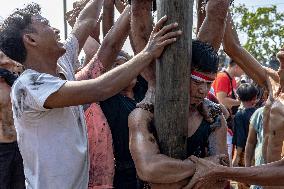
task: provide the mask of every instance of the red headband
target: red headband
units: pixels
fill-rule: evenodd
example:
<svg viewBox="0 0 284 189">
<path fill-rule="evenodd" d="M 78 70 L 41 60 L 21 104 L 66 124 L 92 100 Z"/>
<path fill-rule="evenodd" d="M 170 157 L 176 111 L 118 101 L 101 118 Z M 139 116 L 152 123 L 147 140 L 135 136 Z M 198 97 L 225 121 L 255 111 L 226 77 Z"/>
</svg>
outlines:
<svg viewBox="0 0 284 189">
<path fill-rule="evenodd" d="M 194 71 L 192 71 L 191 76 L 191 78 L 195 79 L 199 81 L 208 82 L 212 82 L 215 80 L 198 72 Z"/>
</svg>

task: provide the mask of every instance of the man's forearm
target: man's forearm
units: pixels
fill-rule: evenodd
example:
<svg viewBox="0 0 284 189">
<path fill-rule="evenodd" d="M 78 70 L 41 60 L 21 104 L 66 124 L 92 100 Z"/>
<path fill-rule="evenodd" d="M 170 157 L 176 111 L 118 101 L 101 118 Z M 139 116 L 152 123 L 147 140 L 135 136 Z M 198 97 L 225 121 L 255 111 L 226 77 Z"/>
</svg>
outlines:
<svg viewBox="0 0 284 189">
<path fill-rule="evenodd" d="M 99 59 L 102 63 L 106 70 L 109 70 L 114 63 L 116 58 L 124 43 L 129 33 L 130 29 L 130 8 L 128 5 L 115 23 L 114 25 L 105 37 L 99 50 L 97 54 Z"/>
<path fill-rule="evenodd" d="M 91 20 L 97 22 L 98 19 L 100 14 L 100 11 L 94 11 L 97 10 L 101 10 L 102 6 L 103 6 L 104 0 L 86 0 L 84 1 L 83 1 L 82 5 L 85 6 L 83 10 L 81 12 L 78 18 L 80 20 Z"/>
<path fill-rule="evenodd" d="M 245 73 L 261 86 L 266 86 L 266 75 L 265 71 L 256 59 L 244 49 L 241 45 L 233 22 L 231 16 L 231 14 L 229 14 L 227 20 L 227 21 L 223 42 L 223 44 L 225 52 L 243 69 Z"/>
<path fill-rule="evenodd" d="M 153 59 L 154 58 L 149 52 L 143 51 L 126 63 L 122 65 L 117 67 L 101 76 L 95 79 L 80 81 L 70 81 L 66 82 L 64 86 L 60 90 L 49 97 L 47 102 L 45 103 L 45 107 L 50 108 L 58 108 L 71 106 L 75 106 L 83 104 L 87 104 L 95 102 L 102 101 L 118 93 L 130 83 L 146 66 L 148 66 Z"/>
<path fill-rule="evenodd" d="M 114 23 L 114 1 L 112 0 L 104 0 L 103 13 L 103 36 L 106 36 L 109 31 L 113 25 Z"/>
<path fill-rule="evenodd" d="M 238 106 L 240 105 L 240 101 L 238 100 L 233 99 L 229 97 L 224 97 L 226 98 L 218 98 L 219 102 L 228 108 L 230 108 L 234 106 Z"/>
<path fill-rule="evenodd" d="M 284 184 L 284 160 L 280 160 L 280 161 L 269 164 L 264 165 L 255 167 L 243 168 L 232 168 L 224 167 L 220 168 L 218 174 L 217 172 L 218 178 L 222 178 L 232 180 L 249 184 L 252 184 L 266 186 L 283 186 Z"/>
<path fill-rule="evenodd" d="M 99 19 L 100 11 L 102 7 L 103 3 L 103 0 L 93 0 L 89 2 L 80 13 L 80 14 L 73 28 L 72 33 L 76 36 L 77 40 L 78 38 L 79 46 L 80 51 L 83 47 L 88 37 L 95 28 Z"/>
<path fill-rule="evenodd" d="M 245 165 L 246 167 L 250 167 L 251 165 L 254 153 L 255 146 L 254 145 L 250 143 L 246 143 L 245 152 Z"/>
<path fill-rule="evenodd" d="M 149 175 L 145 175 L 146 179 L 144 179 L 148 182 L 153 183 L 167 184 L 168 183 L 175 183 L 191 177 L 195 172 L 196 167 L 194 163 L 187 159 L 182 161 L 183 160 L 174 159 L 164 155 L 160 154 L 155 156 L 155 158 L 150 161 L 149 161 L 148 165 L 151 167 L 151 171 L 147 173 Z"/>
</svg>

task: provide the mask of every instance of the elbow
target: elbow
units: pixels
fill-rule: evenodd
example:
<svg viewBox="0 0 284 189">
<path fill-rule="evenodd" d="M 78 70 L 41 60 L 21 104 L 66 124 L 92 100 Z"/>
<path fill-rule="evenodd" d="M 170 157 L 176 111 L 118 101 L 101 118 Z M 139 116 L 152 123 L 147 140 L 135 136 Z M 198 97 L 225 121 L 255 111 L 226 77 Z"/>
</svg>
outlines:
<svg viewBox="0 0 284 189">
<path fill-rule="evenodd" d="M 157 183 L 157 179 L 154 177 L 157 177 L 157 173 L 155 173 L 155 169 L 152 163 L 146 163 L 148 164 L 144 163 L 146 164 L 137 167 L 137 171 L 138 177 L 142 180 L 146 182 L 153 183 Z"/>
<path fill-rule="evenodd" d="M 223 22 L 224 22 L 227 16 L 227 15 L 229 8 L 229 1 L 227 0 L 216 0 L 214 1 L 210 1 L 210 6 L 207 6 L 207 11 L 208 17 L 212 17 L 212 15 L 214 19 L 217 19 Z M 217 10 L 219 11 L 216 11 Z"/>
</svg>

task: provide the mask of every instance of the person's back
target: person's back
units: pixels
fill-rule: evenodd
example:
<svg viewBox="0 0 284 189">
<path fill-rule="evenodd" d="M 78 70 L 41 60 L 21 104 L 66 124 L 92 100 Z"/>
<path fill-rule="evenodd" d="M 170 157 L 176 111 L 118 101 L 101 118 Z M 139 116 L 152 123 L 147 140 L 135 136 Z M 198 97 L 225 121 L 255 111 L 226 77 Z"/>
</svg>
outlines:
<svg viewBox="0 0 284 189">
<path fill-rule="evenodd" d="M 12 85 L 17 78 L 15 73 L 19 74 L 22 70 L 23 67 L 19 64 L 5 56 L 1 51 L 0 54 L 0 115 L 0 178 L 1 188 L 10 188 L 25 189 L 25 179 L 23 167 L 23 161 L 18 147 L 15 127 L 14 126 L 11 101 L 10 94 Z"/>
<path fill-rule="evenodd" d="M 239 98 L 242 103 L 242 107 L 238 110 L 234 118 L 234 130 L 235 132 L 233 138 L 233 143 L 236 147 L 235 150 L 235 154 L 233 160 L 233 166 L 239 166 L 244 167 L 245 165 L 245 155 L 244 153 L 248 135 L 250 119 L 256 109 L 255 107 L 256 103 L 256 99 L 258 91 L 256 87 L 252 84 L 247 83 L 243 83 L 238 87 L 237 92 Z M 238 187 L 241 188 L 247 188 L 249 187 L 241 183 L 238 183 Z"/>
</svg>

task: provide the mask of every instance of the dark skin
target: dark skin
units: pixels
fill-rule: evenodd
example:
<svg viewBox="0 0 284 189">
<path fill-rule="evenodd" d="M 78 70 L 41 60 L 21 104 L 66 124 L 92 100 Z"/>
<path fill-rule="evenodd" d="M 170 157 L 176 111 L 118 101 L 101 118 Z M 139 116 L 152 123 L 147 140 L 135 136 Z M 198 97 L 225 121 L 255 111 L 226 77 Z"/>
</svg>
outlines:
<svg viewBox="0 0 284 189">
<path fill-rule="evenodd" d="M 276 162 L 262 166 L 259 166 L 251 168 L 224 168 L 202 160 L 194 158 L 194 161 L 198 163 L 203 172 L 200 171 L 200 175 L 192 180 L 192 186 L 199 188 L 205 185 L 215 179 L 222 178 L 230 179 L 249 184 L 253 184 L 265 186 L 274 186 L 278 185 L 276 188 L 280 189 L 279 185 L 284 186 L 283 180 L 284 174 L 283 169 L 284 161 L 282 157 L 283 151 L 284 129 L 283 125 L 284 121 L 283 119 L 284 111 L 284 93 L 283 89 L 284 85 L 284 49 L 281 49 L 277 55 L 280 62 L 280 68 L 278 72 L 262 67 L 255 58 L 251 55 L 241 46 L 236 32 L 233 26 L 234 25 L 229 14 L 224 40 L 224 47 L 227 54 L 234 59 L 247 75 L 254 79 L 258 84 L 266 88 L 270 94 L 265 106 L 264 113 L 264 145 L 263 154 L 267 162 L 271 162 L 276 161 Z"/>
<path fill-rule="evenodd" d="M 102 42 L 102 44 L 95 55 L 101 62 L 106 71 L 110 70 L 110 69 L 114 63 L 119 51 L 120 51 L 128 35 L 130 28 L 130 7 L 127 7 L 116 22 L 112 28 L 105 37 Z M 83 80 L 94 79 L 92 75 L 92 72 L 95 66 L 96 63 L 93 58 L 81 71 L 76 74 L 76 80 Z M 83 75 L 80 73 L 84 73 Z"/>
<path fill-rule="evenodd" d="M 5 80 L 5 79 L 0 76 L 0 94 L 1 92 L 0 99 L 0 143 L 10 143 L 16 141 L 17 137 L 16 136 L 16 131 L 14 126 L 12 108 L 10 94 L 11 90 L 11 86 L 9 86 Z M 7 57 L 4 53 L 0 51 L 0 68 L 5 69 L 15 74 L 19 75 L 23 70 L 23 66 Z"/>
<path fill-rule="evenodd" d="M 102 20 L 103 26 L 103 36 L 105 37 L 113 25 L 114 23 L 114 0 L 104 0 L 103 11 L 103 22 Z"/>
<path fill-rule="evenodd" d="M 177 32 L 173 32 L 171 36 L 166 35 L 178 26 L 174 24 L 172 24 L 162 27 L 168 18 L 164 17 L 157 24 L 147 45 L 141 53 L 123 65 L 119 66 L 100 77 L 95 79 L 80 81 L 67 81 L 57 92 L 50 95 L 45 102 L 44 107 L 49 108 L 56 108 L 80 105 L 81 104 L 88 104 L 93 102 L 102 101 L 116 94 L 124 88 L 147 66 L 152 62 L 152 60 L 160 56 L 164 49 L 164 47 L 176 41 L 178 36 L 181 35 Z M 42 73 L 48 73 L 55 76 L 58 76 L 56 70 L 58 58 L 64 54 L 65 50 L 62 43 L 59 42 L 59 30 L 52 27 L 46 22 L 41 19 L 40 15 L 32 16 L 32 21 L 31 25 L 37 32 L 23 35 L 23 41 L 27 51 L 27 58 L 24 64 L 26 67 Z M 80 14 L 73 28 L 72 32 L 78 40 L 80 51 L 84 44 L 87 38 L 96 24 L 99 18 L 99 13 L 102 6 L 102 0 L 94 0 L 86 5 Z"/>
<path fill-rule="evenodd" d="M 186 186 L 190 178 L 195 172 L 195 164 L 191 161 L 189 159 L 183 160 L 174 159 L 160 153 L 159 147 L 153 132 L 153 126 L 150 124 L 153 119 L 153 114 L 150 112 L 137 107 L 129 116 L 130 146 L 130 150 L 136 167 L 139 178 L 150 183 L 151 188 L 181 188 Z M 227 1 L 211 1 L 207 5 L 208 14 L 201 28 L 197 38 L 201 41 L 212 44 L 215 50 L 218 50 L 222 40 L 225 26 L 225 20 L 229 4 Z M 132 20 L 136 20 L 130 25 L 137 30 L 137 32 L 133 29 L 133 39 L 139 41 L 141 47 L 145 42 L 148 29 L 151 25 L 151 13 L 150 11 L 152 2 L 148 0 L 140 1 L 132 1 Z M 207 158 L 219 164 L 222 158 L 220 154 L 226 153 L 225 137 L 226 139 L 225 121 L 222 126 L 215 130 L 209 138 L 210 144 L 209 151 L 211 157 Z M 155 78 L 153 68 L 149 68 L 150 77 L 144 77 L 149 79 L 149 88 L 144 100 L 140 103 L 145 104 L 154 104 Z M 200 124 L 200 120 L 206 115 L 202 115 L 196 110 L 196 106 L 203 101 L 200 100 L 191 106 L 192 111 L 189 117 L 192 123 L 192 118 L 197 117 L 195 126 L 189 126 L 189 131 L 194 133 Z M 195 87 L 202 99 L 207 95 L 209 88 L 207 83 L 197 83 Z M 206 35 L 214 31 L 218 35 Z M 213 183 L 219 188 L 221 188 L 219 183 Z M 215 78 L 215 74 L 207 76 Z M 223 114 L 220 118 L 224 121 Z M 214 11 L 218 7 L 220 11 Z M 144 34 L 140 32 L 145 30 Z M 140 34 L 136 34 L 139 30 Z"/>
</svg>

